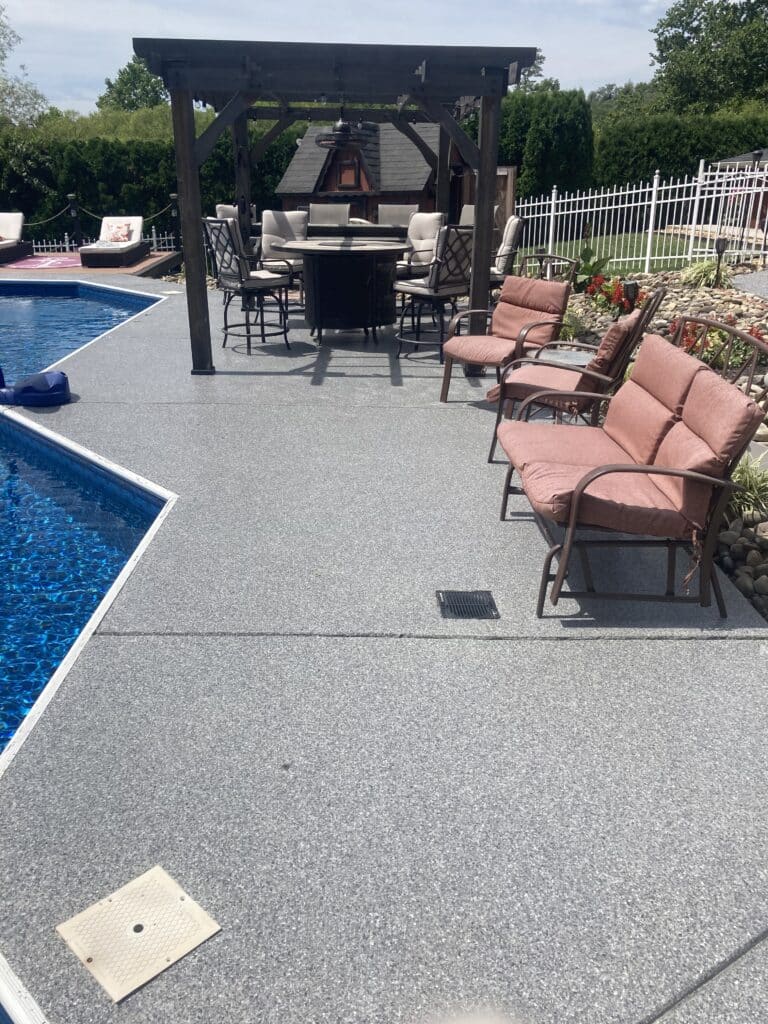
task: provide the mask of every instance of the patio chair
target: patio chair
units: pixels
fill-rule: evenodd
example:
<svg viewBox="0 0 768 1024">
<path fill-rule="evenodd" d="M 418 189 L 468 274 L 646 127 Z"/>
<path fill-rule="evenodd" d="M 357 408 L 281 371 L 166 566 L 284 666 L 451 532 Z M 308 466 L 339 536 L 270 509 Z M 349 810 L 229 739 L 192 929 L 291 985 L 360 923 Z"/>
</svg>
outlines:
<svg viewBox="0 0 768 1024">
<path fill-rule="evenodd" d="M 328 203 L 323 204 L 309 203 L 309 224 L 316 226 L 345 226 L 350 223 L 351 204 Z"/>
<path fill-rule="evenodd" d="M 223 348 L 227 343 L 228 336 L 245 337 L 247 353 L 251 354 L 252 327 L 258 327 L 262 344 L 271 336 L 283 335 L 286 347 L 290 349 L 288 338 L 288 322 L 285 298 L 290 280 L 289 274 L 276 274 L 263 269 L 254 270 L 245 253 L 236 219 L 205 218 L 202 222 L 213 258 L 218 287 L 224 291 L 224 305 Z M 235 297 L 240 299 L 244 318 L 242 322 L 230 323 L 228 316 L 231 303 Z M 268 297 L 277 304 L 278 322 L 267 322 L 265 316 L 265 301 Z M 250 320 L 255 312 L 255 324 Z"/>
<path fill-rule="evenodd" d="M 459 226 L 474 227 L 475 219 L 475 204 L 464 204 L 461 209 L 459 217 Z M 495 205 L 493 221 L 496 224 L 499 209 L 499 205 Z"/>
<path fill-rule="evenodd" d="M 30 241 L 22 241 L 22 234 L 24 223 L 24 214 L 19 212 L 0 213 L 0 264 L 11 262 L 32 255 L 34 244 Z"/>
<path fill-rule="evenodd" d="M 377 223 L 381 226 L 407 227 L 409 225 L 411 218 L 419 212 L 419 208 L 418 204 L 387 204 L 379 203 L 377 213 Z"/>
<path fill-rule="evenodd" d="M 490 271 L 490 289 L 492 290 L 501 286 L 506 276 L 513 273 L 515 259 L 518 251 L 524 225 L 524 219 L 513 215 L 506 222 L 499 247 Z"/>
<path fill-rule="evenodd" d="M 443 213 L 415 213 L 408 222 L 407 239 L 409 250 L 402 259 L 398 260 L 396 269 L 398 278 L 424 277 L 429 271 L 429 267 L 434 258 L 437 239 L 445 219 Z"/>
<path fill-rule="evenodd" d="M 303 291 L 303 259 L 280 251 L 276 247 L 287 241 L 303 241 L 307 239 L 308 213 L 304 211 L 275 211 L 265 210 L 262 215 L 262 225 L 260 260 L 261 267 L 274 273 L 289 273 L 291 287 L 297 279 Z"/>
<path fill-rule="evenodd" d="M 447 226 L 440 229 L 433 259 L 426 277 L 396 282 L 394 290 L 404 298 L 399 327 L 397 359 L 401 355 L 404 342 L 411 342 L 416 349 L 423 344 L 438 346 L 440 362 L 443 362 L 443 347 L 445 336 L 445 310 L 448 305 L 455 314 L 456 299 L 468 294 L 471 268 L 472 230 L 455 226 Z M 422 318 L 425 306 L 430 311 L 431 319 L 436 320 L 436 328 L 429 329 L 422 327 Z M 430 334 L 438 337 L 433 341 L 426 340 Z M 410 317 L 410 329 L 406 330 L 406 321 Z"/>
<path fill-rule="evenodd" d="M 511 362 L 556 339 L 560 330 L 570 294 L 569 281 L 542 280 L 516 275 L 510 275 L 505 278 L 497 305 L 491 310 L 467 310 L 455 315 L 448 328 L 448 336 L 444 346 L 445 366 L 440 401 L 447 402 L 454 362 L 494 367 L 499 381 L 503 370 Z M 487 334 L 458 335 L 462 320 L 474 315 L 483 316 L 490 322 Z"/>
<path fill-rule="evenodd" d="M 130 266 L 145 258 L 150 253 L 150 241 L 142 241 L 143 220 L 141 216 L 111 216 L 102 218 L 99 238 L 97 242 L 79 248 L 81 265 L 87 267 L 109 267 Z"/>
<path fill-rule="evenodd" d="M 558 422 L 564 416 L 583 416 L 587 407 L 597 408 L 590 399 L 562 399 L 560 392 L 586 391 L 610 393 L 622 382 L 632 355 L 666 294 L 666 289 L 661 287 L 647 297 L 642 306 L 612 323 L 597 346 L 575 341 L 555 341 L 540 347 L 533 356 L 514 361 L 506 368 L 500 384 L 490 390 L 486 396 L 489 401 L 497 400 L 498 406 L 488 461 L 493 462 L 497 440 L 497 429 L 504 415 L 511 416 L 516 406 L 530 396 L 544 391 L 540 401 L 533 400 L 527 406 L 527 414 L 541 407 L 551 410 Z M 588 353 L 593 357 L 585 364 L 577 365 L 567 359 L 568 355 L 584 359 Z"/>
<path fill-rule="evenodd" d="M 568 596 L 697 602 L 707 608 L 713 589 L 721 617 L 727 613 L 712 559 L 724 510 L 735 485 L 729 478 L 765 414 L 758 404 L 734 384 L 739 380 L 750 391 L 758 355 L 768 356 L 768 346 L 737 329 L 714 325 L 729 338 L 720 373 L 658 335 L 647 335 L 641 346 L 630 377 L 611 398 L 601 393 L 571 392 L 571 397 L 609 405 L 603 426 L 525 422 L 526 405 L 543 399 L 541 391 L 522 402 L 517 420 L 500 423 L 497 436 L 510 462 L 504 485 L 501 518 L 506 518 L 509 493 L 525 493 L 538 524 L 549 544 L 540 583 L 536 614 L 541 616 L 549 582 L 551 604 L 558 604 L 574 548 L 579 551 L 585 590 L 570 590 Z M 635 546 L 667 548 L 666 586 L 663 594 L 608 592 L 596 590 L 588 557 L 589 547 Z M 675 593 L 677 547 L 691 547 L 700 578 L 696 595 Z M 582 536 L 582 531 L 607 531 L 610 536 L 592 540 Z M 521 488 L 511 486 L 513 473 L 520 475 Z M 550 572 L 554 557 L 560 557 L 556 574 Z M 555 534 L 558 527 L 565 529 L 562 541 Z M 739 350 L 750 355 L 730 360 Z M 706 330 L 712 321 L 687 321 L 702 324 Z"/>
</svg>

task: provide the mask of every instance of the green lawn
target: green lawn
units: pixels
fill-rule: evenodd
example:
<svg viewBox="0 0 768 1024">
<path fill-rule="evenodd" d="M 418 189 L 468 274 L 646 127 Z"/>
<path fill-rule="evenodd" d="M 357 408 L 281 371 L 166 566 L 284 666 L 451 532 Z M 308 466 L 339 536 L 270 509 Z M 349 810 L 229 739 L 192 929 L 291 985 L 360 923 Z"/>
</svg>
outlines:
<svg viewBox="0 0 768 1024">
<path fill-rule="evenodd" d="M 595 237 L 589 244 L 598 257 L 611 257 L 612 261 L 606 268 L 606 275 L 644 273 L 647 241 L 647 234 L 643 232 Z M 658 232 L 653 237 L 651 272 L 680 269 L 689 264 L 688 254 L 689 235 Z M 586 243 L 581 239 L 556 245 L 556 253 L 571 258 L 578 258 Z M 535 252 L 534 248 L 520 249 L 520 256 Z M 697 247 L 704 244 L 704 238 L 697 238 L 694 243 Z"/>
</svg>

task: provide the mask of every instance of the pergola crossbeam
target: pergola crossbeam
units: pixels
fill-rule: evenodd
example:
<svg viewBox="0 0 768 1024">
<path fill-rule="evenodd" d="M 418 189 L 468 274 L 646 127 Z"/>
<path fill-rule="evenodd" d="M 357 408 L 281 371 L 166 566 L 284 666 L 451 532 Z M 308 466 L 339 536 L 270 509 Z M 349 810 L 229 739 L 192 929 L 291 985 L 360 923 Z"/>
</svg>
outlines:
<svg viewBox="0 0 768 1024">
<path fill-rule="evenodd" d="M 199 167 L 207 160 L 224 130 L 232 126 L 237 118 L 250 108 L 252 100 L 240 92 L 236 92 L 231 98 L 216 117 L 196 139 L 194 144 L 195 156 Z"/>
</svg>

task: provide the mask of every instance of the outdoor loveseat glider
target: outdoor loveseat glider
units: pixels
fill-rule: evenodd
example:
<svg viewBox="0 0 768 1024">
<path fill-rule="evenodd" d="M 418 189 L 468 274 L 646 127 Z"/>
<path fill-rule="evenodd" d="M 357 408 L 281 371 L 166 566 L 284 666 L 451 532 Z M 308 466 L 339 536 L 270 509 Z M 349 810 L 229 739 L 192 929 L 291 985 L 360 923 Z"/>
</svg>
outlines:
<svg viewBox="0 0 768 1024">
<path fill-rule="evenodd" d="M 89 267 L 113 267 L 130 266 L 149 256 L 151 242 L 142 240 L 143 218 L 139 216 L 110 216 L 102 219 L 99 241 L 79 248 L 79 252 L 82 266 Z"/>
<path fill-rule="evenodd" d="M 569 589 L 568 596 L 695 602 L 709 607 L 713 589 L 721 617 L 727 613 L 712 561 L 724 510 L 735 485 L 729 478 L 763 418 L 764 410 L 749 396 L 758 356 L 768 357 L 768 346 L 741 331 L 705 320 L 684 317 L 675 340 L 683 338 L 689 325 L 700 334 L 690 353 L 657 335 L 646 335 L 629 378 L 610 399 L 601 393 L 573 392 L 571 397 L 609 405 L 602 427 L 526 421 L 527 407 L 545 397 L 539 392 L 524 400 L 515 420 L 500 423 L 497 437 L 510 463 L 504 485 L 501 518 L 506 519 L 509 494 L 524 492 L 549 546 L 541 577 L 536 614 L 541 617 L 548 585 L 552 583 L 550 601 L 558 604 L 575 548 L 579 552 L 585 590 Z M 596 590 L 588 556 L 588 548 L 633 545 L 667 548 L 666 586 L 663 594 L 605 592 Z M 692 548 L 698 572 L 698 593 L 676 594 L 676 550 L 680 545 Z M 708 333 L 714 328 L 728 340 L 713 350 Z M 594 539 L 582 535 L 591 530 L 608 531 L 609 537 Z M 719 372 L 695 357 L 706 353 Z M 560 558 L 556 573 L 550 572 L 554 558 Z M 514 473 L 519 475 L 520 487 L 511 485 Z"/>
<path fill-rule="evenodd" d="M 488 460 L 493 461 L 497 440 L 496 431 L 504 415 L 510 416 L 522 401 L 538 392 L 543 392 L 540 398 L 527 405 L 527 416 L 540 406 L 551 410 L 556 419 L 582 415 L 589 409 L 595 410 L 598 406 L 592 399 L 563 398 L 561 392 L 584 391 L 611 393 L 622 381 L 633 354 L 666 294 L 666 288 L 659 288 L 648 296 L 641 307 L 613 322 L 597 346 L 575 340 L 550 342 L 538 348 L 533 355 L 508 363 L 501 382 L 487 392 L 486 399 L 497 402 L 497 413 Z M 578 365 L 566 358 L 571 355 L 585 359 L 585 364 Z M 587 354 L 592 357 L 586 362 Z"/>
</svg>

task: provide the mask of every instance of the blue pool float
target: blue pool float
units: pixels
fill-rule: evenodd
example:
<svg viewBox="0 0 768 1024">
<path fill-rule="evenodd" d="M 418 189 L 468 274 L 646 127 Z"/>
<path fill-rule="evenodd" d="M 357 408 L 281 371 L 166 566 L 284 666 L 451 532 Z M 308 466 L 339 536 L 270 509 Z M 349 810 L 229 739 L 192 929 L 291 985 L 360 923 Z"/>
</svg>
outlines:
<svg viewBox="0 0 768 1024">
<path fill-rule="evenodd" d="M 13 386 L 6 386 L 2 370 L 0 367 L 0 404 L 30 407 L 41 407 L 65 404 L 72 400 L 67 375 L 59 371 L 49 371 L 30 375 L 20 380 Z"/>
</svg>

